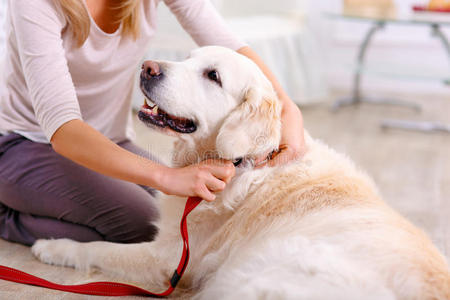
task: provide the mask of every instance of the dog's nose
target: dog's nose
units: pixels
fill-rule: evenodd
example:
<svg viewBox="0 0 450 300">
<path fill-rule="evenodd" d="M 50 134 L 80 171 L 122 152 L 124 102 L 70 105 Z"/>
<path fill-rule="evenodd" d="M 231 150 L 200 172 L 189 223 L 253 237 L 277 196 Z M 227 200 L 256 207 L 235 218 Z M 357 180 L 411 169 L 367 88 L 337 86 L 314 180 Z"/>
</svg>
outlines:
<svg viewBox="0 0 450 300">
<path fill-rule="evenodd" d="M 152 77 L 157 76 L 161 74 L 159 65 L 156 62 L 152 61 L 145 61 L 142 66 L 142 71 L 144 76 L 148 79 L 149 79 Z"/>
</svg>

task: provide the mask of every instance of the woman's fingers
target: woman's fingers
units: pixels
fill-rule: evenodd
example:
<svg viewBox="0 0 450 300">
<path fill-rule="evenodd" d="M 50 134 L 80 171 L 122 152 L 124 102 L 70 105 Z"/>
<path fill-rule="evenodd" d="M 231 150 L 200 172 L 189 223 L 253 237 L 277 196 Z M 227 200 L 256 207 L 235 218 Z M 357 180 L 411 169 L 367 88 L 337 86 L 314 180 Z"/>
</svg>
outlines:
<svg viewBox="0 0 450 300">
<path fill-rule="evenodd" d="M 202 162 L 200 164 L 207 168 L 210 173 L 215 177 L 226 183 L 228 183 L 232 178 L 235 174 L 235 168 L 232 162 L 230 161 L 218 159 L 210 159 Z"/>
<path fill-rule="evenodd" d="M 215 200 L 216 196 L 205 186 L 207 185 L 203 185 L 197 193 L 197 196 L 201 198 L 206 201 L 210 202 Z"/>
<path fill-rule="evenodd" d="M 207 201 L 211 201 L 215 200 L 216 196 L 214 194 L 215 192 L 219 192 L 225 189 L 226 185 L 231 179 L 234 176 L 235 172 L 233 164 L 231 162 L 223 160 L 207 160 L 195 166 L 191 166 L 192 170 L 195 170 L 195 178 L 193 182 L 194 186 L 193 190 L 193 194 Z"/>
<path fill-rule="evenodd" d="M 183 197 L 193 196 L 197 196 L 207 201 L 213 201 L 216 197 L 213 193 L 222 191 L 234 175 L 235 171 L 233 164 L 231 162 L 223 160 L 208 160 L 199 164 L 187 166 L 182 168 L 164 168 L 159 181 L 160 184 L 159 189 L 166 194 L 175 195 Z"/>
<path fill-rule="evenodd" d="M 300 151 L 296 151 L 293 147 L 291 147 L 288 145 L 283 145 L 285 146 L 280 146 L 280 150 L 278 152 L 274 153 L 274 156 L 267 163 L 268 166 L 273 167 L 278 165 L 282 165 L 294 160 L 300 158 L 304 153 Z"/>
<path fill-rule="evenodd" d="M 261 168 L 267 166 L 272 167 L 282 165 L 288 163 L 301 157 L 305 154 L 305 149 L 297 150 L 293 147 L 289 145 L 280 145 L 279 150 L 268 154 L 265 160 L 260 158 L 255 161 L 255 168 Z"/>
<path fill-rule="evenodd" d="M 260 168 L 266 165 L 268 160 L 270 160 L 270 158 L 269 156 L 273 155 L 273 151 L 267 151 L 266 153 L 260 156 L 255 159 L 254 164 L 255 168 Z"/>
<path fill-rule="evenodd" d="M 222 191 L 225 187 L 226 184 L 222 181 L 218 179 L 211 175 L 210 174 L 210 178 L 205 180 L 205 182 L 200 182 L 195 191 L 196 196 L 200 197 L 204 200 L 208 201 L 212 201 L 215 200 L 216 196 L 215 197 L 214 192 L 218 192 Z"/>
<path fill-rule="evenodd" d="M 209 191 L 214 192 L 220 192 L 225 189 L 226 185 L 227 184 L 223 181 L 213 176 L 211 176 L 205 183 L 205 184 Z"/>
</svg>

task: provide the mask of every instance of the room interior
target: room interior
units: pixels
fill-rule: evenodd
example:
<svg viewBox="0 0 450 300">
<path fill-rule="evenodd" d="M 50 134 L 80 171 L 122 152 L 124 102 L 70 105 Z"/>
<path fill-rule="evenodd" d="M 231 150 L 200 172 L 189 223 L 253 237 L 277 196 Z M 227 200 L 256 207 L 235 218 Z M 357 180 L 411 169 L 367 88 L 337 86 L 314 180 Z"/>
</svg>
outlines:
<svg viewBox="0 0 450 300">
<path fill-rule="evenodd" d="M 447 40 L 450 36 L 450 13 L 444 11 L 448 1 L 435 1 L 433 8 L 439 8 L 439 12 L 421 11 L 419 7 L 429 8 L 427 0 L 341 0 L 310 1 L 306 0 L 261 1 L 211 0 L 233 30 L 257 52 L 275 73 L 291 97 L 303 113 L 305 129 L 315 138 L 322 140 L 338 151 L 346 154 L 373 178 L 386 202 L 427 233 L 446 257 L 450 260 L 450 47 Z M 40 263 L 32 256 L 28 247 L 0 240 L 0 265 L 8 265 L 62 283 L 77 283 L 105 279 L 100 273 L 85 273 L 66 268 L 58 268 Z M 158 9 L 158 31 L 144 59 L 159 59 L 182 60 L 196 45 L 178 24 L 162 2 Z M 77 295 L 47 290 L 0 281 L 1 298 L 10 299 L 77 299 Z M 134 123 L 138 138 L 137 143 L 146 150 L 159 155 L 169 165 L 173 139 L 151 131 L 134 117 Z M 137 109 L 144 101 L 136 85 L 132 108 Z M 0 0 L 0 23 L 6 19 L 7 0 Z M 0 57 L 4 56 L 6 35 L 3 31 L 0 35 Z M 336 100 L 351 97 L 350 103 L 337 107 Z M 362 47 L 371 30 L 375 31 L 362 55 Z"/>
</svg>

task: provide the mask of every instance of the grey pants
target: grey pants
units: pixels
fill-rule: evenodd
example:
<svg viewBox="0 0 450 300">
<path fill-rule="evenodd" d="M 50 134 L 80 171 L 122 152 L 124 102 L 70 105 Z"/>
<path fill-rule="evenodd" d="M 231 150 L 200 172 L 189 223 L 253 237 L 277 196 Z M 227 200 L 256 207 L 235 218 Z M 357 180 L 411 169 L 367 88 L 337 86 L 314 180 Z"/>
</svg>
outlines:
<svg viewBox="0 0 450 300">
<path fill-rule="evenodd" d="M 156 191 L 146 187 L 108 177 L 90 170 L 73 162 L 54 152 L 51 145 L 33 142 L 17 134 L 0 135 L 0 238 L 32 246 L 36 239 L 67 238 L 83 242 L 99 240 L 126 243 L 149 241 L 155 237 L 157 229 L 153 223 L 159 217 L 155 199 Z M 145 155 L 144 151 L 127 141 L 118 145 L 139 155 Z"/>
</svg>

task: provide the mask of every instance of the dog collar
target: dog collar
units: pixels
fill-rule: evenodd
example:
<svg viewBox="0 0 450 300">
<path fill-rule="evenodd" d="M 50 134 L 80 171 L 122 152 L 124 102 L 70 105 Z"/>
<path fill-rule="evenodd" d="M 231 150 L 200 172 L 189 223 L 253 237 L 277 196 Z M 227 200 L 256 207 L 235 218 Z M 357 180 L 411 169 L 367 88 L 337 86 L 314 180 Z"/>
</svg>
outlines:
<svg viewBox="0 0 450 300">
<path fill-rule="evenodd" d="M 241 156 L 240 158 L 236 158 L 238 159 L 233 160 L 233 164 L 236 168 L 237 167 L 242 163 L 243 159 Z"/>
<path fill-rule="evenodd" d="M 269 161 L 273 158 L 274 154 L 279 150 L 274 149 L 269 153 L 265 159 L 257 164 L 255 164 L 254 159 L 250 157 L 239 157 L 233 160 L 233 164 L 236 168 L 238 167 L 242 168 L 245 167 L 250 166 L 253 168 L 261 165 Z"/>
</svg>

